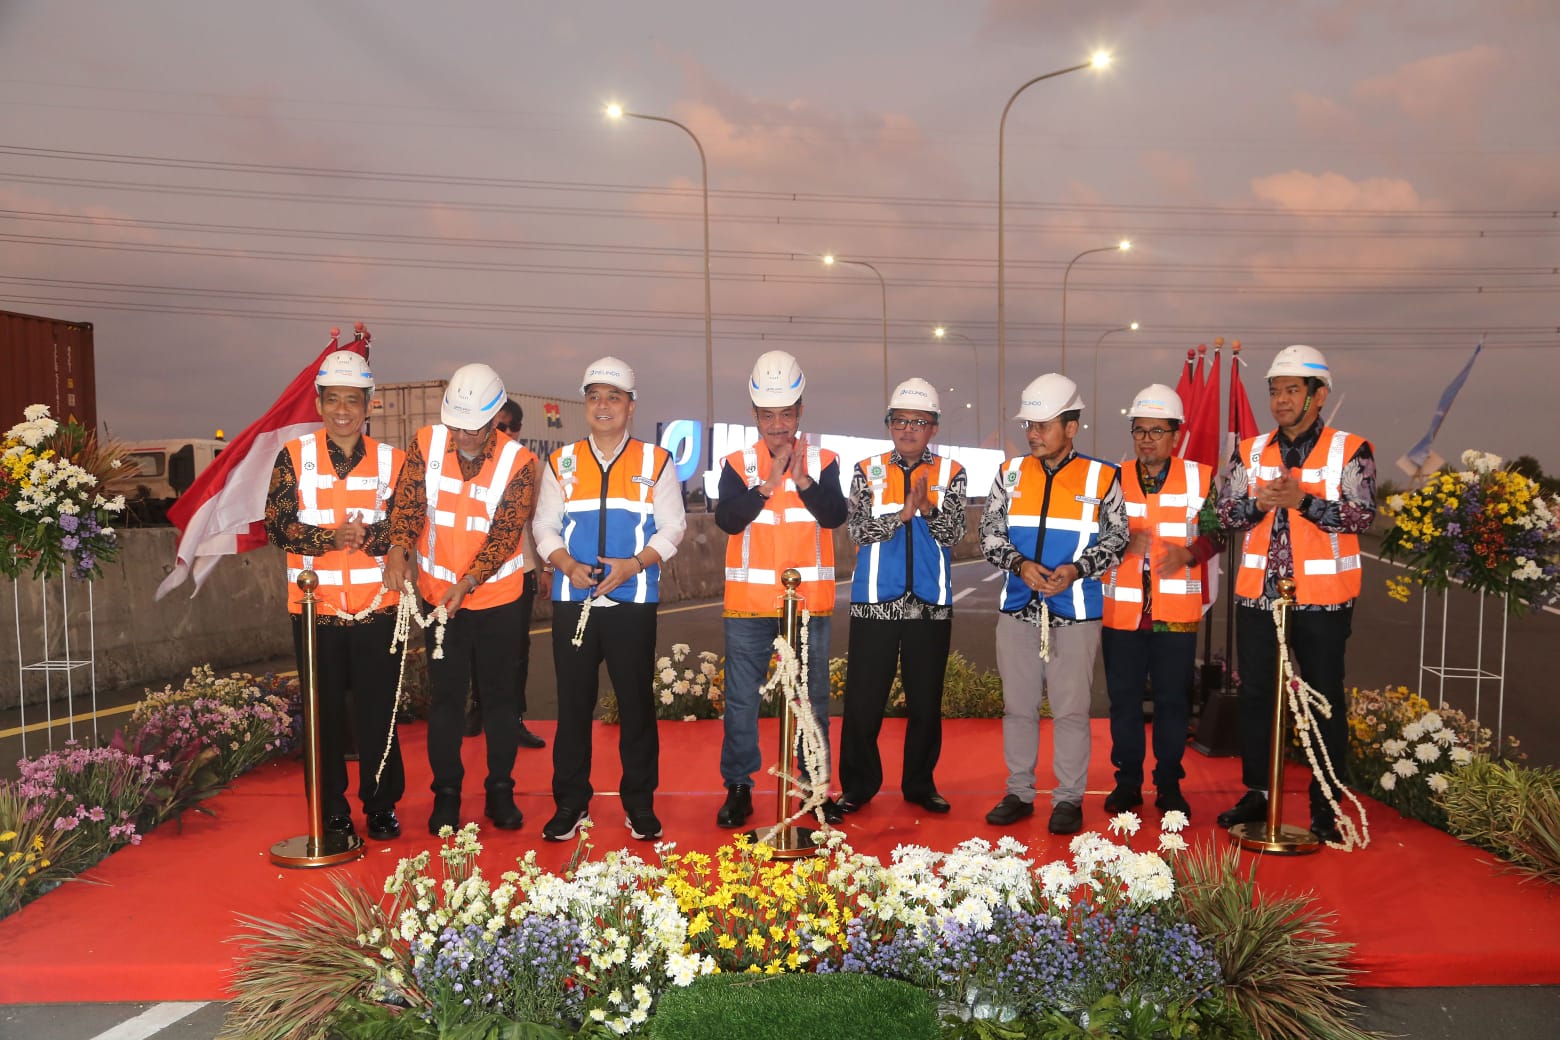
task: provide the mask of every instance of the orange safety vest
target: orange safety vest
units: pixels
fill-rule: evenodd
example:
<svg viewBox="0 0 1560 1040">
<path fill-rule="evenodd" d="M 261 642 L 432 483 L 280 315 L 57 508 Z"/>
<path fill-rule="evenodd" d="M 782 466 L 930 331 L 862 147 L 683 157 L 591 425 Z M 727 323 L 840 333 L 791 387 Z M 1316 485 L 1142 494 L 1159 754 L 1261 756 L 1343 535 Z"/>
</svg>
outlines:
<svg viewBox="0 0 1560 1040">
<path fill-rule="evenodd" d="M 1195 563 L 1168 578 L 1159 573 L 1167 544 L 1189 546 L 1199 538 L 1198 518 L 1211 486 L 1212 468 L 1188 459 L 1172 459 L 1165 480 L 1158 493 L 1144 494 L 1135 464 L 1126 464 L 1121 470 L 1124 499 L 1131 533 L 1147 532 L 1151 537 L 1148 567 L 1152 577 L 1149 611 L 1154 621 L 1197 622 L 1202 616 L 1206 564 Z M 1144 558 L 1130 551 L 1103 577 L 1104 627 L 1136 631 L 1144 611 Z"/>
<path fill-rule="evenodd" d="M 1343 604 L 1358 597 L 1362 588 L 1362 561 L 1357 534 L 1324 531 L 1296 510 L 1289 510 L 1289 525 L 1298 605 L 1328 605 Z M 1362 437 L 1323 427 L 1319 432 L 1317 443 L 1298 472 L 1290 471 L 1305 493 L 1330 501 L 1339 501 L 1343 467 L 1366 442 Z M 1270 511 L 1245 534 L 1240 565 L 1236 579 L 1236 594 L 1245 600 L 1262 599 L 1274 513 Z M 1272 481 L 1285 473 L 1278 443 L 1271 432 L 1241 442 L 1239 451 L 1247 466 L 1248 494 L 1255 498 L 1259 482 Z"/>
<path fill-rule="evenodd" d="M 998 475 L 1008 495 L 1007 518 L 1009 541 L 1026 557 L 1052 569 L 1077 560 L 1100 539 L 1103 502 L 1119 470 L 1114 464 L 1080 455 L 1074 456 L 1052 475 L 1046 471 L 1041 461 L 1027 455 L 1004 461 Z M 1096 577 L 1080 578 L 1063 591 L 1044 598 L 1052 614 L 1076 620 L 1098 620 L 1103 609 L 1100 579 Z M 1017 614 L 1038 596 L 1014 573 L 1007 574 L 999 600 L 1000 611 Z"/>
<path fill-rule="evenodd" d="M 404 460 L 404 451 L 364 436 L 364 454 L 345 479 L 338 478 L 328 452 L 328 438 L 323 429 L 292 440 L 285 444 L 297 478 L 298 521 L 334 531 L 353 518 L 365 524 L 383 521 Z M 383 586 L 383 556 L 369 556 L 361 550 L 333 550 L 316 557 L 287 552 L 288 611 L 301 614 L 304 595 L 295 583 L 304 570 L 312 569 L 320 582 L 315 594 L 318 610 L 327 615 L 353 615 L 368 608 Z M 396 592 L 386 591 L 381 599 L 380 608 L 394 607 L 399 601 Z"/>
<path fill-rule="evenodd" d="M 807 611 L 816 616 L 829 616 L 835 605 L 834 547 L 832 533 L 823 530 L 803 502 L 789 474 L 752 523 L 739 535 L 729 535 L 726 556 L 724 610 L 729 613 L 753 615 L 778 615 L 785 590 L 780 579 L 785 569 L 796 568 L 803 578 L 798 590 L 805 598 Z M 761 442 L 727 456 L 725 460 L 752 488 L 763 482 L 772 462 L 768 448 Z M 806 447 L 806 470 L 811 479 L 818 482 L 824 469 L 837 461 L 836 453 L 814 446 Z"/>
<path fill-rule="evenodd" d="M 504 492 L 516 473 L 536 460 L 534 453 L 505 435 L 498 433 L 495 448 L 473 481 L 462 480 L 457 450 L 450 444 L 448 428 L 440 423 L 419 430 L 416 438 L 426 460 L 425 483 L 427 522 L 418 542 L 419 592 L 428 603 L 437 602 L 464 574 L 488 538 L 492 520 Z M 513 555 L 462 601 L 462 609 L 483 609 L 517 601 L 525 589 L 523 540 Z"/>
</svg>

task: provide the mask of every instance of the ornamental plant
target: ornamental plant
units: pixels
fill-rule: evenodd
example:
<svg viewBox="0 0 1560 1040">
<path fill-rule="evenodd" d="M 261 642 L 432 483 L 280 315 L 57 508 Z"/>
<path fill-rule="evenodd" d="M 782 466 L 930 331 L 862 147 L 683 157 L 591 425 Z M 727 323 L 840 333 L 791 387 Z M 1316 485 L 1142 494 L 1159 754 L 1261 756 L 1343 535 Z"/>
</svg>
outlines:
<svg viewBox="0 0 1560 1040">
<path fill-rule="evenodd" d="M 92 580 L 101 574 L 101 564 L 116 557 L 120 548 L 113 523 L 124 508 L 123 495 L 105 497 L 99 490 L 112 471 L 121 465 L 122 448 L 98 445 L 94 434 L 73 421 L 62 424 L 50 416 L 47 405 L 37 404 L 25 408 L 24 421 L 10 428 L 0 443 L 0 545 L 0 573 L 14 580 L 29 572 L 36 580 L 56 577 L 68 570 L 75 579 Z"/>
<path fill-rule="evenodd" d="M 35 803 L 21 794 L 12 783 L 0 783 L 0 919 L 14 912 L 22 906 L 55 887 L 71 875 L 65 864 L 71 847 L 82 837 L 79 829 L 55 830 L 52 823 L 60 814 L 59 809 L 28 815 Z"/>
<path fill-rule="evenodd" d="M 29 800 L 28 819 L 41 820 L 53 831 L 79 832 L 78 840 L 59 856 L 62 867 L 75 874 L 80 872 L 126 844 L 141 844 L 143 813 L 170 767 L 169 763 L 149 755 L 137 756 L 115 747 L 86 748 L 68 740 L 62 750 L 20 761 L 16 793 Z"/>
<path fill-rule="evenodd" d="M 283 682 L 269 676 L 259 679 L 246 672 L 217 677 L 209 665 L 194 667 L 188 680 L 177 690 L 168 685 L 161 691 L 151 692 L 136 706 L 125 736 L 125 740 L 156 747 L 161 755 L 173 762 L 197 745 L 214 751 L 213 765 L 218 783 L 226 784 L 266 760 L 289 752 L 297 745 L 300 708 L 296 684 Z"/>
<path fill-rule="evenodd" d="M 653 685 L 657 719 L 689 721 L 719 718 L 725 708 L 721 682 L 723 675 L 719 667 L 720 657 L 711 651 L 701 651 L 695 656 L 687 643 L 672 644 L 669 655 L 661 657 L 656 661 Z"/>
<path fill-rule="evenodd" d="M 1498 456 L 1467 450 L 1462 455 L 1463 470 L 1438 472 L 1414 492 L 1390 496 L 1386 510 L 1395 522 L 1382 541 L 1382 558 L 1405 564 L 1409 577 L 1389 580 L 1388 589 L 1399 600 L 1407 599 L 1410 582 L 1429 588 L 1444 589 L 1455 583 L 1480 592 L 1506 597 L 1509 612 L 1517 614 L 1554 603 L 1560 594 L 1560 498 L 1544 495 L 1539 485 L 1526 475 L 1506 468 Z"/>
</svg>

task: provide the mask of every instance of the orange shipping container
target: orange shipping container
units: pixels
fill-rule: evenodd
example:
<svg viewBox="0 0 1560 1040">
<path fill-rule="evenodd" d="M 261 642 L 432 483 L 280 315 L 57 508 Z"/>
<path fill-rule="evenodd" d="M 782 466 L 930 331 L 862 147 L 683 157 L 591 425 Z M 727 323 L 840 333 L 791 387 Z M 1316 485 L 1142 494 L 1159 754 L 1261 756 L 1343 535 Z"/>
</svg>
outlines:
<svg viewBox="0 0 1560 1040">
<path fill-rule="evenodd" d="M 33 404 L 47 404 L 55 418 L 63 420 L 73 418 L 90 431 L 96 429 L 98 419 L 95 386 L 93 325 L 0 310 L 0 432 L 23 420 L 24 409 Z"/>
</svg>

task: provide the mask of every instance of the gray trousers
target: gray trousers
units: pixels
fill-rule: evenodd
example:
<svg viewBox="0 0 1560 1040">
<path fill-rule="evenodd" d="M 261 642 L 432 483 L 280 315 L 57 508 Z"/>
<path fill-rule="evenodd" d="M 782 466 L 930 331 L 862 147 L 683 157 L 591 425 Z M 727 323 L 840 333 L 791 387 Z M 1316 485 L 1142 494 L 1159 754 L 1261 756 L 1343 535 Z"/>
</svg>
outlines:
<svg viewBox="0 0 1560 1040">
<path fill-rule="evenodd" d="M 1027 802 L 1033 802 L 1039 747 L 1039 724 L 1043 693 L 1048 698 L 1053 716 L 1053 805 L 1063 802 L 1083 803 L 1090 749 L 1090 718 L 1091 684 L 1101 641 L 1102 622 L 1090 621 L 1050 629 L 1050 661 L 1040 660 L 1040 627 L 1010 615 L 1002 615 L 996 626 L 996 658 L 1004 689 L 1003 750 L 1008 773 L 1007 792 Z"/>
</svg>

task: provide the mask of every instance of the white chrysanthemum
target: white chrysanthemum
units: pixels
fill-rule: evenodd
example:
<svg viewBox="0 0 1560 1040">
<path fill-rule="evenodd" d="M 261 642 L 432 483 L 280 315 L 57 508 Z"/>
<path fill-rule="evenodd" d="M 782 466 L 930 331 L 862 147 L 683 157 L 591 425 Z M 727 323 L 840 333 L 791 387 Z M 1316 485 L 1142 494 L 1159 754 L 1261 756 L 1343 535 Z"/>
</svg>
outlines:
<svg viewBox="0 0 1560 1040">
<path fill-rule="evenodd" d="M 1421 762 L 1428 763 L 1434 761 L 1440 757 L 1441 749 L 1433 740 L 1426 740 L 1415 746 L 1414 755 Z"/>
<path fill-rule="evenodd" d="M 1389 771 L 1382 774 L 1378 781 L 1379 784 L 1383 790 L 1390 791 L 1394 790 L 1397 782 L 1397 776 L 1393 772 Z"/>
<path fill-rule="evenodd" d="M 1130 836 L 1135 835 L 1141 827 L 1141 821 L 1137 814 L 1128 811 L 1120 813 L 1113 817 L 1109 824 L 1109 828 L 1113 832 Z"/>
<path fill-rule="evenodd" d="M 1473 757 L 1472 753 L 1469 749 L 1462 747 L 1457 747 L 1450 750 L 1450 757 L 1453 763 L 1459 765 L 1465 765 L 1469 763 Z"/>
<path fill-rule="evenodd" d="M 1432 711 L 1426 713 L 1419 721 L 1426 732 L 1432 732 L 1441 729 L 1444 723 L 1440 715 Z"/>
<path fill-rule="evenodd" d="M 676 671 L 669 666 L 660 669 L 659 677 L 662 682 L 666 684 L 670 684 L 676 681 L 677 677 Z"/>
<path fill-rule="evenodd" d="M 1422 721 L 1416 720 L 1405 725 L 1402 732 L 1402 736 L 1406 742 L 1411 743 L 1419 740 L 1423 735 L 1425 731 Z"/>
<path fill-rule="evenodd" d="M 1444 793 L 1450 784 L 1444 774 L 1438 772 L 1429 774 L 1426 779 L 1427 784 L 1434 793 Z"/>
<path fill-rule="evenodd" d="M 677 643 L 672 646 L 672 652 L 679 660 L 686 656 L 691 650 L 690 645 L 685 643 Z"/>
<path fill-rule="evenodd" d="M 1404 758 L 1394 762 L 1392 766 L 1393 771 L 1402 777 L 1406 778 L 1415 775 L 1419 772 L 1418 766 L 1412 760 Z"/>
<path fill-rule="evenodd" d="M 1383 741 L 1381 747 L 1384 754 L 1390 757 L 1397 757 L 1403 754 L 1407 750 L 1408 746 L 1407 741 L 1395 738 L 1390 738 Z"/>
<path fill-rule="evenodd" d="M 1163 815 L 1161 822 L 1161 830 L 1171 832 L 1178 832 L 1186 828 L 1189 824 L 1189 817 L 1180 810 L 1171 810 Z"/>
<path fill-rule="evenodd" d="M 1159 847 L 1162 851 L 1171 852 L 1177 852 L 1185 850 L 1188 846 L 1185 840 L 1179 833 L 1168 832 L 1160 834 Z"/>
</svg>

